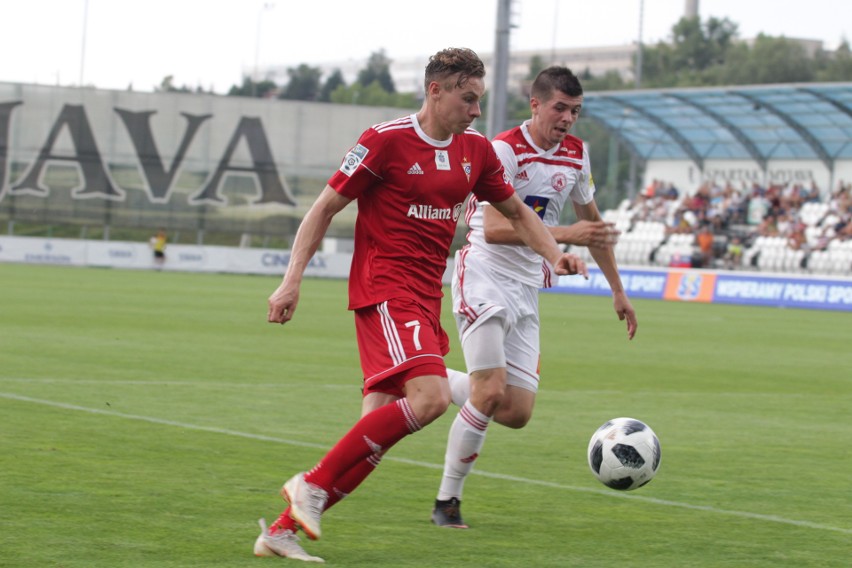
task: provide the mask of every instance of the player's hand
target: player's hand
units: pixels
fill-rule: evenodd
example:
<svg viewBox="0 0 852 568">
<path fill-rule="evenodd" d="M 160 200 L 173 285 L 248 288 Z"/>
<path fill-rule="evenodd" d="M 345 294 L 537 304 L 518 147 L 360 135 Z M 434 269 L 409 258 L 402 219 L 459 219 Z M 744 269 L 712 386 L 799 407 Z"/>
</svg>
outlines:
<svg viewBox="0 0 852 568">
<path fill-rule="evenodd" d="M 609 222 L 599 221 L 580 220 L 566 227 L 567 233 L 564 239 L 559 239 L 562 243 L 590 247 L 610 247 L 615 246 L 621 233 L 616 229 L 614 224 Z"/>
<path fill-rule="evenodd" d="M 554 270 L 557 275 L 572 275 L 579 274 L 588 280 L 588 270 L 584 261 L 577 256 L 569 253 L 565 253 L 560 256 L 558 261 L 554 265 Z"/>
<path fill-rule="evenodd" d="M 292 319 L 295 310 L 298 303 L 299 295 L 298 288 L 293 289 L 283 283 L 272 293 L 268 300 L 268 322 L 283 324 Z"/>
<path fill-rule="evenodd" d="M 626 320 L 628 340 L 632 340 L 637 330 L 638 325 L 635 312 L 629 300 L 624 292 L 614 294 L 614 308 L 621 322 Z"/>
</svg>

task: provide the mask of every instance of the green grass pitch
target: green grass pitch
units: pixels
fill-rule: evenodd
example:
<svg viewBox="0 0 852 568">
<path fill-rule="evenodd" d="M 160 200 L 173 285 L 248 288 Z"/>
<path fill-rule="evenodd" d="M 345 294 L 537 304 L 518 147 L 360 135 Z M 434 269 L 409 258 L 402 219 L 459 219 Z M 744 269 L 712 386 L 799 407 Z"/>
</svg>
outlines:
<svg viewBox="0 0 852 568">
<path fill-rule="evenodd" d="M 364 486 L 324 516 L 323 540 L 304 544 L 309 551 L 340 567 L 802 567 L 847 566 L 852 550 L 852 453 L 852 317 L 844 313 L 635 300 L 640 331 L 630 343 L 607 298 L 542 294 L 542 386 L 532 422 L 523 431 L 494 426 L 463 498 L 468 532 L 431 526 L 428 516 L 437 490 L 447 431 L 455 410 L 394 448 Z M 266 300 L 279 278 L 33 266 L 0 264 L 0 567 L 249 567 L 298 564 L 290 560 L 253 558 L 251 551 L 260 515 L 272 521 L 283 508 L 277 490 L 290 474 L 311 467 L 360 414 L 360 371 L 344 281 L 305 280 L 295 319 L 284 327 L 266 324 Z M 650 423 L 663 444 L 659 475 L 648 486 L 626 494 L 604 488 L 589 472 L 585 454 L 589 437 L 602 422 L 616 416 L 632 416 Z M 448 364 L 460 368 L 462 359 L 446 303 L 443 321 L 453 342 Z"/>
</svg>

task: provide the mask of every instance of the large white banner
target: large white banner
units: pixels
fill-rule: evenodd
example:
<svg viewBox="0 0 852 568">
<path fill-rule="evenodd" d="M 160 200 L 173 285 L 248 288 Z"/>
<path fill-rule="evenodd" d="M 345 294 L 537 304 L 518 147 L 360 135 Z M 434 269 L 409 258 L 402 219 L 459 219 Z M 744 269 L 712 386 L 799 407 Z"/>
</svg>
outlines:
<svg viewBox="0 0 852 568">
<path fill-rule="evenodd" d="M 282 250 L 172 244 L 166 248 L 166 259 L 162 266 L 155 264 L 152 251 L 146 243 L 0 236 L 0 262 L 105 267 L 135 269 L 156 269 L 180 271 L 233 273 L 283 276 L 290 259 L 290 252 Z M 343 252 L 325 253 L 319 252 L 311 260 L 305 272 L 306 276 L 334 278 L 348 278 L 352 254 Z"/>
</svg>

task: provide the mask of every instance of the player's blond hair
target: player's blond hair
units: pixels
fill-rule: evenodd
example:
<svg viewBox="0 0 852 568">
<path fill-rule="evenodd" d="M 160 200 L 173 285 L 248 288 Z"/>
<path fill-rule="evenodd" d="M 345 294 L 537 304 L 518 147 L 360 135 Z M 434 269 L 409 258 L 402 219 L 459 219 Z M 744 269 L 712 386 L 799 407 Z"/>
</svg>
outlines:
<svg viewBox="0 0 852 568">
<path fill-rule="evenodd" d="M 425 76 L 424 85 L 427 90 L 430 83 L 434 81 L 439 82 L 458 74 L 454 84 L 450 83 L 445 85 L 444 88 L 463 87 L 470 78 L 481 78 L 485 76 L 485 67 L 482 61 L 475 52 L 467 48 L 447 48 L 431 56 L 425 70 Z"/>
</svg>

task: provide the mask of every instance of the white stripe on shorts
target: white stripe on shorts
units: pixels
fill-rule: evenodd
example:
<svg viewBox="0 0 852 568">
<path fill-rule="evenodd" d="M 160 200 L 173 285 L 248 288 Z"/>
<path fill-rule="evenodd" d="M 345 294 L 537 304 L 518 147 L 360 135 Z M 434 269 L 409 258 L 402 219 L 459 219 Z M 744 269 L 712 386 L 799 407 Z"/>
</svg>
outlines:
<svg viewBox="0 0 852 568">
<path fill-rule="evenodd" d="M 386 301 L 378 305 L 377 309 L 380 315 L 384 335 L 387 342 L 388 351 L 394 366 L 401 365 L 406 359 L 405 352 L 401 341 L 399 337 L 395 323 L 389 313 Z"/>
</svg>

